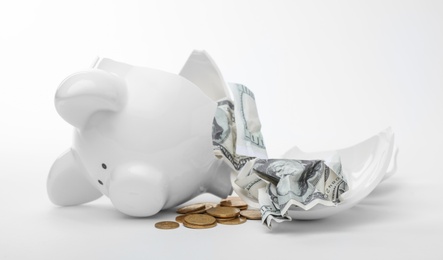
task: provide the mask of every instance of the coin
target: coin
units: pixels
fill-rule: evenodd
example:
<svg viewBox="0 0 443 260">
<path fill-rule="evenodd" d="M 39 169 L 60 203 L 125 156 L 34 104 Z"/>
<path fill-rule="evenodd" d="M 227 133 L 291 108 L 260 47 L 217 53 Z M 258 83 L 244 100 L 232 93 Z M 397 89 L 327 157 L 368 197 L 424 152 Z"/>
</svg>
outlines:
<svg viewBox="0 0 443 260">
<path fill-rule="evenodd" d="M 206 206 L 202 209 L 191 212 L 193 214 L 205 213 L 206 211 L 207 210 L 214 207 L 212 204 L 208 203 L 201 203 L 205 205 Z"/>
<path fill-rule="evenodd" d="M 214 224 L 204 225 L 196 225 L 190 224 L 186 222 L 183 222 L 183 225 L 188 228 L 197 229 L 206 229 L 215 227 L 217 224 L 217 222 L 213 223 Z"/>
<path fill-rule="evenodd" d="M 225 218 L 216 218 L 216 219 L 218 223 L 218 220 L 222 220 L 220 221 L 227 220 L 232 220 L 238 217 L 239 216 L 233 216 L 235 217 Z"/>
<path fill-rule="evenodd" d="M 229 200 L 223 200 L 220 202 L 220 206 L 230 206 L 231 205 L 231 201 Z"/>
<path fill-rule="evenodd" d="M 241 209 L 246 209 L 248 206 L 248 204 L 242 200 L 240 199 L 225 199 L 220 202 L 221 207 L 222 206 L 231 207 L 235 207 Z"/>
<path fill-rule="evenodd" d="M 186 223 L 192 225 L 201 225 L 199 226 L 211 225 L 215 223 L 216 223 L 216 219 L 212 216 L 205 214 L 191 214 L 184 217 L 184 224 Z"/>
<path fill-rule="evenodd" d="M 216 218 L 217 223 L 221 223 L 225 221 L 229 221 L 234 220 L 239 217 L 237 215 L 236 217 L 230 218 Z"/>
<path fill-rule="evenodd" d="M 155 223 L 155 227 L 159 229 L 174 229 L 179 227 L 179 223 L 172 221 L 163 221 Z"/>
<path fill-rule="evenodd" d="M 238 196 L 229 196 L 225 199 L 230 200 L 243 200 Z"/>
<path fill-rule="evenodd" d="M 248 205 L 244 205 L 246 206 L 235 206 L 236 209 L 237 208 L 240 210 L 247 210 L 248 209 Z M 233 207 L 234 207 L 234 206 L 230 206 Z"/>
<path fill-rule="evenodd" d="M 225 220 L 221 219 L 217 219 L 217 222 L 221 224 L 230 225 L 236 225 L 245 223 L 248 220 L 244 217 L 240 216 L 241 217 L 237 217 L 233 219 Z"/>
<path fill-rule="evenodd" d="M 240 215 L 247 218 L 247 219 L 254 220 L 260 220 L 261 218 L 261 214 L 259 210 L 242 210 L 241 212 L 240 210 Z"/>
<path fill-rule="evenodd" d="M 165 229 L 171 229 L 179 227 L 182 222 L 184 227 L 195 229 L 205 229 L 217 226 L 217 223 L 229 225 L 235 225 L 245 223 L 249 219 L 260 219 L 262 214 L 257 210 L 245 210 L 248 208 L 248 204 L 239 197 L 235 196 L 231 196 L 224 199 L 222 199 L 219 204 L 212 202 L 194 203 L 196 204 L 187 205 L 177 209 L 176 212 L 182 215 L 176 216 L 175 221 L 163 221 L 155 224 L 156 228 Z"/>
<path fill-rule="evenodd" d="M 238 215 L 240 211 L 238 208 L 228 207 L 217 207 L 207 210 L 207 212 L 208 214 L 215 217 L 220 218 L 231 218 L 237 216 L 239 216 Z"/>
<path fill-rule="evenodd" d="M 198 203 L 196 204 L 188 205 L 180 208 L 176 210 L 177 213 L 182 214 L 187 214 L 204 209 L 205 209 L 205 204 L 203 203 Z"/>
<path fill-rule="evenodd" d="M 175 219 L 176 222 L 183 223 L 184 221 L 184 217 L 188 216 L 186 215 L 178 215 Z"/>
<path fill-rule="evenodd" d="M 212 202 L 208 202 L 204 203 L 206 205 L 206 209 L 213 208 L 219 206 L 219 204 Z"/>
</svg>

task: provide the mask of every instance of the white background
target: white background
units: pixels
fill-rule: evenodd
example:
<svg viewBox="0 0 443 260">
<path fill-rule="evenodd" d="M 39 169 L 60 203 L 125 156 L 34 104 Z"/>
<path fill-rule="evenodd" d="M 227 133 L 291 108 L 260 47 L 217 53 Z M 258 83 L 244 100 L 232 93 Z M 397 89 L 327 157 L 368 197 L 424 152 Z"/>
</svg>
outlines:
<svg viewBox="0 0 443 260">
<path fill-rule="evenodd" d="M 443 1 L 228 1 L 0 1 L 0 163 L 0 259 L 143 259 L 170 258 L 224 259 L 242 257 L 282 259 L 443 259 L 441 247 L 443 227 L 441 206 L 443 107 Z M 219 66 L 227 81 L 242 83 L 254 90 L 270 157 L 277 157 L 296 144 L 308 152 L 346 147 L 364 140 L 389 126 L 393 127 L 400 150 L 398 171 L 394 177 L 381 185 L 359 205 L 341 214 L 319 221 L 297 221 L 280 225 L 270 231 L 258 222 L 249 222 L 240 226 L 221 226 L 207 230 L 179 229 L 168 231 L 154 229 L 155 221 L 175 218 L 173 210 L 161 213 L 151 218 L 129 218 L 116 211 L 106 198 L 79 207 L 59 208 L 51 204 L 46 195 L 46 178 L 50 167 L 59 154 L 70 146 L 72 128 L 57 115 L 52 99 L 58 84 L 69 74 L 89 67 L 96 56 L 177 73 L 193 49 L 206 49 Z M 205 194 L 194 201 L 219 199 Z"/>
</svg>

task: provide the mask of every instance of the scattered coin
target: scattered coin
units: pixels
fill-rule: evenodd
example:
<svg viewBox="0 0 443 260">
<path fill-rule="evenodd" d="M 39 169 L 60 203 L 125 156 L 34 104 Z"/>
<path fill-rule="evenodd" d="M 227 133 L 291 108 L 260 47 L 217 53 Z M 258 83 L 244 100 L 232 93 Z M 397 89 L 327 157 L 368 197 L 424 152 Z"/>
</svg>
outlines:
<svg viewBox="0 0 443 260">
<path fill-rule="evenodd" d="M 208 214 L 215 217 L 220 218 L 231 218 L 239 215 L 240 210 L 238 208 L 230 207 L 217 207 L 207 210 L 207 212 Z"/>
<path fill-rule="evenodd" d="M 206 229 L 215 227 L 217 224 L 217 222 L 214 223 L 209 225 L 196 225 L 190 224 L 186 222 L 183 222 L 183 225 L 186 227 L 194 229 Z"/>
<path fill-rule="evenodd" d="M 161 229 L 174 229 L 179 227 L 179 223 L 172 221 L 160 221 L 162 222 L 157 222 L 155 225 L 156 228 Z"/>
<path fill-rule="evenodd" d="M 217 219 L 217 222 L 221 224 L 230 225 L 236 225 L 245 223 L 248 220 L 244 217 L 240 216 L 238 217 L 237 217 L 233 219 L 225 220 L 221 219 Z"/>
<path fill-rule="evenodd" d="M 223 199 L 220 203 L 220 206 L 226 206 L 224 207 L 228 206 L 231 206 L 231 201 L 226 199 L 224 201 Z"/>
<path fill-rule="evenodd" d="M 184 217 L 188 216 L 186 215 L 180 215 L 176 217 L 175 220 L 175 221 L 179 223 L 183 223 L 184 221 Z"/>
<path fill-rule="evenodd" d="M 242 201 L 231 201 L 231 207 L 243 208 L 247 208 L 248 206 L 248 204 L 246 202 Z"/>
<path fill-rule="evenodd" d="M 211 209 L 209 208 L 213 208 L 221 205 L 218 205 L 220 204 L 209 202 L 207 202 L 203 204 L 207 205 L 206 206 L 206 210 Z"/>
<path fill-rule="evenodd" d="M 238 218 L 238 216 L 234 216 L 236 217 L 224 218 L 216 218 L 217 222 L 219 220 L 223 221 L 224 220 L 232 220 L 236 218 Z"/>
<path fill-rule="evenodd" d="M 234 196 L 228 196 L 227 198 L 223 199 L 222 198 L 220 202 L 223 203 L 227 201 L 234 201 L 234 200 L 238 201 L 242 201 L 240 197 Z"/>
<path fill-rule="evenodd" d="M 204 208 L 196 211 L 190 212 L 193 214 L 205 213 L 207 210 L 214 207 L 212 204 L 206 203 L 202 203 L 206 206 Z"/>
<path fill-rule="evenodd" d="M 204 214 L 191 214 L 184 217 L 184 223 L 185 223 L 193 225 L 198 225 L 202 226 L 207 225 L 211 225 L 215 223 L 216 223 L 216 219 L 212 216 Z"/>
<path fill-rule="evenodd" d="M 227 199 L 223 199 L 220 203 L 221 206 L 230 207 L 235 207 L 240 209 L 243 210 L 248 208 L 248 204 L 240 199 L 239 197 L 228 197 Z"/>
<path fill-rule="evenodd" d="M 181 222 L 186 228 L 199 229 L 204 229 L 216 227 L 217 223 L 229 225 L 236 225 L 245 223 L 249 219 L 261 219 L 261 213 L 257 210 L 247 210 L 248 204 L 241 200 L 241 198 L 236 196 L 230 196 L 225 199 L 222 199 L 219 204 L 212 202 L 196 203 L 179 208 L 175 211 L 180 215 L 176 216 L 175 221 L 162 221 L 155 224 L 155 227 L 161 229 L 173 229 L 179 227 Z"/>
<path fill-rule="evenodd" d="M 261 212 L 258 210 L 242 210 L 241 212 L 240 210 L 240 215 L 247 218 L 247 219 L 254 220 L 260 220 L 261 218 Z"/>
<path fill-rule="evenodd" d="M 205 204 L 203 203 L 198 203 L 196 204 L 188 205 L 180 208 L 176 210 L 177 213 L 182 214 L 187 214 L 204 209 L 205 209 Z"/>
</svg>

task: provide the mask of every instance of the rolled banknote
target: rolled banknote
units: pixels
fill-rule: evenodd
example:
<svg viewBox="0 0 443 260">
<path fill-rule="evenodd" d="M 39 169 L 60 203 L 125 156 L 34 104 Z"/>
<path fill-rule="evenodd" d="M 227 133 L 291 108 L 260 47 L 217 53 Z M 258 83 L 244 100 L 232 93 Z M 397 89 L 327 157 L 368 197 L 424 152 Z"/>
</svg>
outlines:
<svg viewBox="0 0 443 260">
<path fill-rule="evenodd" d="M 218 101 L 218 106 L 214 117 L 212 129 L 213 149 L 215 156 L 220 159 L 226 160 L 231 167 L 236 171 L 240 170 L 246 163 L 255 157 L 245 156 L 236 153 L 236 144 L 237 134 L 235 120 L 234 110 L 234 106 L 233 102 L 226 98 Z"/>
<path fill-rule="evenodd" d="M 235 109 L 234 107 L 237 131 L 236 148 L 236 153 L 245 156 L 261 158 L 267 158 L 267 154 L 266 149 L 261 131 L 261 123 L 259 119 L 254 93 L 244 85 L 234 83 L 230 83 L 229 86 L 234 97 Z"/>
<path fill-rule="evenodd" d="M 227 97 L 218 101 L 217 109 L 214 117 L 212 129 L 213 147 L 214 152 L 217 157 L 228 161 L 230 166 L 237 172 L 249 161 L 255 158 L 267 158 L 266 147 L 265 149 L 263 138 L 261 131 L 261 124 L 259 119 L 253 92 L 243 85 L 234 83 L 229 83 L 234 97 L 234 103 Z"/>
</svg>

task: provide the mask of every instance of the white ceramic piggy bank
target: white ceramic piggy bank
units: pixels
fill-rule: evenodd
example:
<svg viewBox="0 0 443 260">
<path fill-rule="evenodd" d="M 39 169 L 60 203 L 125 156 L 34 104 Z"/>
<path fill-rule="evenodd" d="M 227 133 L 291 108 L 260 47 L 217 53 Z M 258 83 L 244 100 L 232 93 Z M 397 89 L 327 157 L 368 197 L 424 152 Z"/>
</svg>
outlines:
<svg viewBox="0 0 443 260">
<path fill-rule="evenodd" d="M 50 200 L 56 205 L 67 206 L 80 204 L 92 201 L 104 195 L 109 197 L 116 209 L 130 216 L 151 216 L 164 209 L 176 206 L 204 192 L 208 192 L 223 198 L 232 193 L 229 166 L 214 156 L 212 144 L 212 124 L 217 105 L 215 101 L 228 95 L 226 85 L 218 69 L 206 52 L 194 51 L 179 75 L 169 73 L 157 70 L 133 66 L 107 59 L 98 60 L 92 69 L 71 75 L 60 84 L 55 96 L 55 106 L 61 117 L 75 128 L 73 146 L 57 159 L 50 170 L 47 182 L 47 189 Z"/>
</svg>

